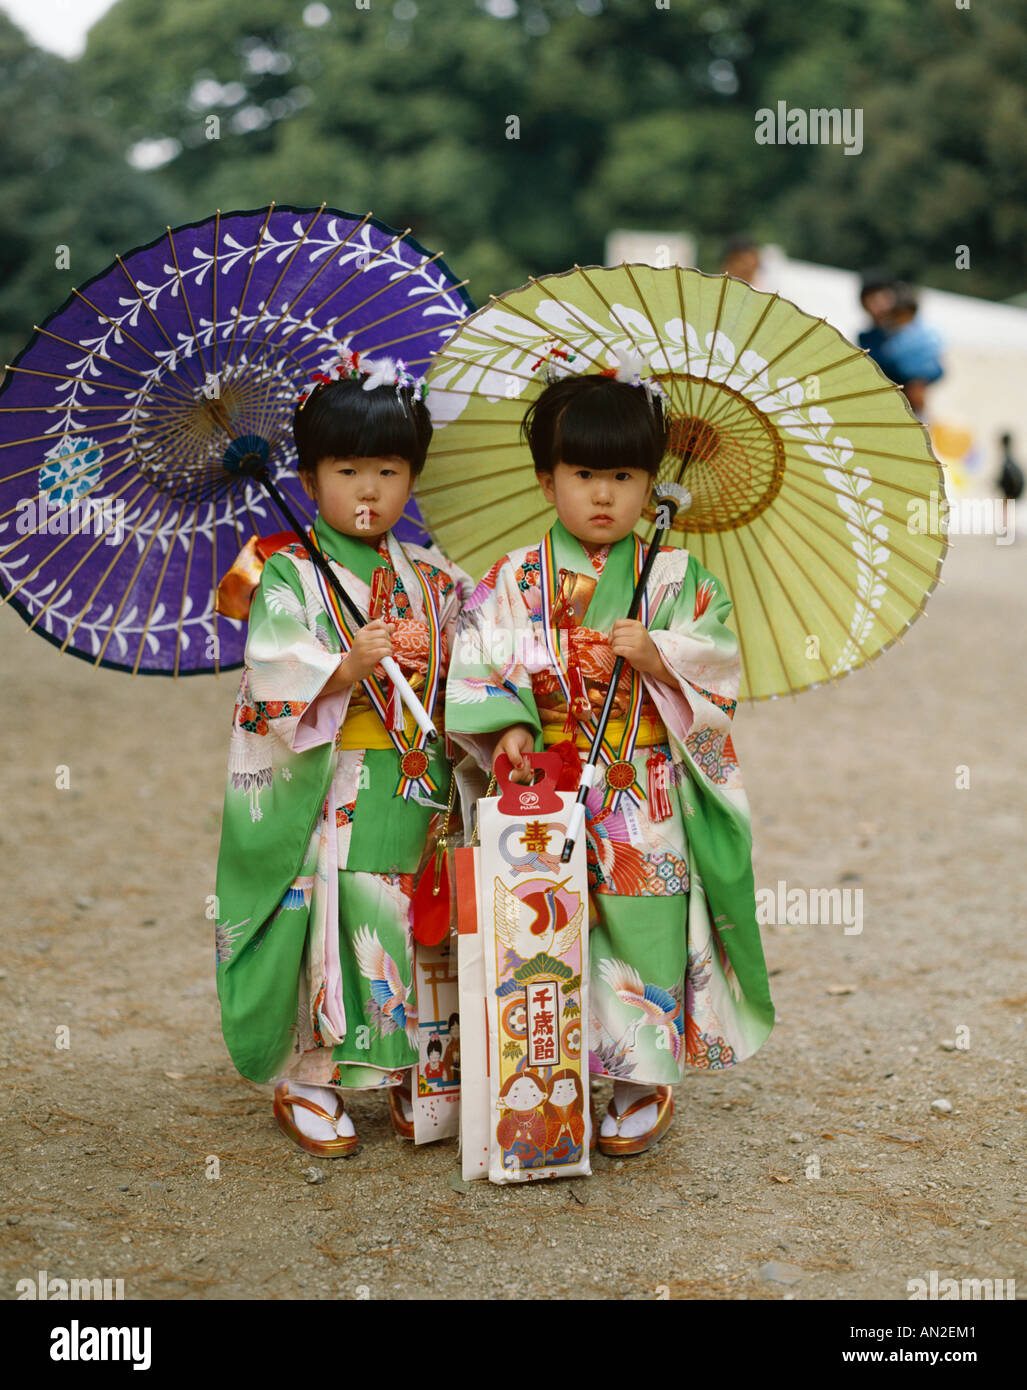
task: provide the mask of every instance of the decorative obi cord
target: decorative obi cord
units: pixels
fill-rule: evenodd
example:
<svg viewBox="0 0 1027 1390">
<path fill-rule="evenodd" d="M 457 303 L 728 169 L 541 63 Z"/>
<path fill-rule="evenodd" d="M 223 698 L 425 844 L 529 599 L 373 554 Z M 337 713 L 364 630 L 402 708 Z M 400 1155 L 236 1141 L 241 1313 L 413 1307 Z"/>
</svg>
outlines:
<svg viewBox="0 0 1027 1390">
<path fill-rule="evenodd" d="M 377 711 L 372 708 L 362 685 L 356 685 L 346 710 L 346 717 L 335 736 L 335 746 L 341 751 L 363 748 L 396 748 Z M 424 688 L 424 671 L 408 666 L 405 658 L 399 662 L 399 668 L 410 682 L 410 687 L 418 696 Z M 407 708 L 403 708 L 403 737 L 409 745 L 417 738 L 417 721 Z M 442 711 L 445 707 L 446 685 L 444 680 L 439 685 L 439 695 L 435 705 L 435 727 L 442 733 Z M 406 620 L 404 627 L 424 627 L 424 624 Z"/>
<path fill-rule="evenodd" d="M 627 762 L 619 762 L 606 769 L 603 805 L 616 805 L 618 791 L 633 788 L 635 795 L 648 801 L 650 819 L 659 823 L 672 815 L 670 799 L 671 763 L 667 730 L 653 702 L 642 685 L 638 727 L 633 749 L 649 749 L 644 790 Z M 559 642 L 565 658 L 572 694 L 590 709 L 593 719 L 599 717 L 616 661 L 607 635 L 581 626 L 554 631 L 554 639 Z M 553 672 L 545 670 L 532 674 L 532 689 L 542 728 L 543 746 L 551 746 L 572 738 L 577 749 L 588 753 L 593 737 L 572 718 L 562 686 Z M 604 739 L 613 749 L 624 748 L 629 728 L 634 681 L 631 669 L 626 667 L 617 688 Z"/>
<path fill-rule="evenodd" d="M 615 661 L 608 635 L 583 627 L 559 630 L 555 635 L 566 655 L 573 685 L 578 685 L 583 697 L 587 698 L 593 717 L 597 718 L 605 700 Z M 532 688 L 542 725 L 543 740 L 547 746 L 569 736 L 569 731 L 565 732 L 568 707 L 560 683 L 550 670 L 532 673 Z M 607 729 L 607 741 L 619 746 L 625 732 L 627 714 L 631 700 L 632 671 L 626 667 L 618 684 Z M 640 724 L 635 744 L 641 748 L 667 742 L 667 731 L 649 694 L 643 692 Z M 575 740 L 578 747 L 587 751 L 592 740 L 579 729 Z"/>
</svg>

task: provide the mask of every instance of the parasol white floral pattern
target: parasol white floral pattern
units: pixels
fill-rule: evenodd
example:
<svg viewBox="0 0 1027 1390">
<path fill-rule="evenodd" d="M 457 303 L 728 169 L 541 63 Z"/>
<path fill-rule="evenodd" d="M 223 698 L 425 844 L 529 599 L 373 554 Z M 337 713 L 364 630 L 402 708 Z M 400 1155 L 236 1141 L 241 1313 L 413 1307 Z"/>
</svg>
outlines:
<svg viewBox="0 0 1027 1390">
<path fill-rule="evenodd" d="M 749 347 L 739 354 L 732 339 L 720 329 L 703 335 L 688 321 L 673 315 L 658 326 L 631 304 L 612 303 L 606 324 L 568 302 L 547 297 L 536 306 L 537 317 L 592 370 L 614 365 L 618 354 L 643 354 L 655 371 L 680 372 L 721 385 L 743 396 L 755 410 L 772 419 L 775 427 L 795 440 L 821 469 L 845 518 L 856 568 L 856 590 L 847 643 L 830 667 L 832 676 L 848 670 L 860 660 L 859 645 L 871 629 L 885 593 L 889 532 L 880 499 L 865 495 L 872 482 L 868 469 L 850 466 L 854 456 L 851 440 L 836 431 L 831 413 L 823 406 L 807 402 L 805 385 L 793 376 L 771 378 L 769 361 Z M 442 363 L 432 374 L 432 415 L 438 431 L 460 418 L 475 394 L 492 401 L 522 397 L 535 386 L 531 366 L 553 339 L 521 316 L 494 305 L 479 312 L 471 323 L 459 330 L 459 346 L 447 345 Z"/>
<path fill-rule="evenodd" d="M 242 625 L 214 613 L 210 560 L 195 561 L 211 591 L 207 602 L 185 592 L 177 573 L 215 546 L 224 572 L 254 525 L 265 534 L 283 527 L 258 485 L 242 478 L 189 507 L 184 525 L 181 505 L 165 507 L 159 466 L 166 457 L 169 409 L 181 411 L 218 397 L 217 363 L 234 382 L 259 379 L 262 399 L 250 411 L 258 421 L 290 419 L 304 361 L 335 354 L 361 325 L 333 295 L 352 279 L 355 301 L 371 298 L 383 340 L 392 332 L 417 344 L 422 360 L 440 340 L 445 326 L 463 319 L 471 306 L 445 265 L 407 237 L 371 220 L 283 207 L 256 214 L 219 214 L 220 235 L 213 235 L 214 222 L 177 229 L 178 251 L 169 238 L 127 255 L 58 311 L 62 334 L 36 337 L 22 355 L 31 373 L 12 372 L 3 389 L 18 410 L 37 412 L 31 439 L 8 450 L 7 497 L 38 458 L 38 486 L 51 518 L 84 499 L 98 509 L 118 507 L 125 534 L 125 564 L 138 576 L 145 564 L 176 588 L 175 595 L 131 593 L 126 602 L 108 601 L 94 590 L 97 565 L 77 567 L 87 543 L 75 544 L 82 531 L 65 525 L 63 558 L 54 562 L 26 534 L 0 519 L 0 589 L 26 617 L 53 640 L 116 664 L 131 660 L 145 643 L 146 669 L 168 669 L 166 655 L 213 648 L 234 632 L 240 657 Z M 272 478 L 285 492 L 296 481 L 290 442 L 273 450 L 267 462 Z M 32 376 L 33 355 L 46 351 L 46 371 Z M 50 379 L 46 398 L 28 388 L 43 377 Z M 165 564 L 171 549 L 181 558 Z M 73 309 L 75 327 L 64 321 Z"/>
</svg>

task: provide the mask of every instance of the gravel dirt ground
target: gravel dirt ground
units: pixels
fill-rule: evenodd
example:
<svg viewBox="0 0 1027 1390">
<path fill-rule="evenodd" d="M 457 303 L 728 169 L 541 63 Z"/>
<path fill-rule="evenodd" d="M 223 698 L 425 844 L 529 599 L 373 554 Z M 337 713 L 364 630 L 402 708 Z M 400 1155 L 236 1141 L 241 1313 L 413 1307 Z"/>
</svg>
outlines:
<svg viewBox="0 0 1027 1390">
<path fill-rule="evenodd" d="M 0 611 L 4 674 L 2 857 L 6 903 L 0 995 L 3 1002 L 2 1295 L 14 1299 L 19 1278 L 122 1278 L 128 1299 L 483 1298 L 907 1299 L 909 1280 L 928 1275 L 1026 1280 L 1022 1212 L 1027 1201 L 1024 922 L 1022 639 L 1027 547 L 969 535 L 955 540 L 928 614 L 878 663 L 831 688 L 738 710 L 735 739 L 753 812 L 757 887 L 862 890 L 862 927 L 767 925 L 764 940 L 780 1022 L 757 1057 L 725 1073 L 693 1073 L 677 1091 L 673 1131 L 649 1154 L 616 1162 L 597 1155 L 592 1178 L 508 1188 L 460 1182 L 456 1141 L 416 1149 L 393 1134 L 382 1095 L 357 1095 L 351 1105 L 362 1144 L 350 1160 L 315 1161 L 285 1140 L 272 1119 L 269 1091 L 237 1076 L 221 1044 L 205 896 L 212 892 L 234 676 L 169 682 L 94 670 L 26 632 L 16 613 Z"/>
</svg>

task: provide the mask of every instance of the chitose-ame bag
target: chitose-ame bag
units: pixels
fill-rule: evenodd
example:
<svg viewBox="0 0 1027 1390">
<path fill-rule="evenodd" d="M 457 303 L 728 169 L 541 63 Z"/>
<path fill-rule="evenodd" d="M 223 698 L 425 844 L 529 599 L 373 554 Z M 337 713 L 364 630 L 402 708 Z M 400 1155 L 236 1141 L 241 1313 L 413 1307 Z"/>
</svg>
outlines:
<svg viewBox="0 0 1027 1390">
<path fill-rule="evenodd" d="M 509 781 L 510 761 L 501 755 L 495 769 L 501 795 L 478 800 L 478 845 L 456 851 L 460 1019 L 462 1030 L 460 1126 L 463 1177 L 505 1183 L 590 1174 L 588 1143 L 588 895 L 584 836 L 580 836 L 569 865 L 559 863 L 574 795 L 555 790 L 562 759 L 555 753 L 529 754 L 532 767 L 543 772 L 542 780 L 528 787 Z"/>
</svg>

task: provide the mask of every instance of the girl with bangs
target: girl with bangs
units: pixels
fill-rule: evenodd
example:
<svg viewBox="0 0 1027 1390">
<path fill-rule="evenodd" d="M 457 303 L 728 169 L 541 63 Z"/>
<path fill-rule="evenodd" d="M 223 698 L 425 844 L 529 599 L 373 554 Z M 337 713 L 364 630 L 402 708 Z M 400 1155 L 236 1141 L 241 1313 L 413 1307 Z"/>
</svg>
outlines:
<svg viewBox="0 0 1027 1390">
<path fill-rule="evenodd" d="M 322 373 L 301 399 L 292 421 L 300 478 L 318 513 L 310 537 L 370 621 L 356 629 L 302 544 L 286 543 L 266 560 L 251 606 L 244 672 L 233 723 L 218 875 L 218 985 L 225 1042 L 240 1073 L 257 1082 L 277 1078 L 273 1109 L 281 1129 L 301 1147 L 322 1157 L 344 1157 L 358 1144 L 342 1091 L 387 1088 L 393 1125 L 405 1137 L 413 1137 L 409 1084 L 419 1042 L 410 915 L 414 879 L 434 818 L 446 809 L 451 773 L 442 741 L 429 744 L 399 701 L 379 663 L 391 655 L 440 727 L 444 686 L 457 618 L 469 581 L 437 552 L 398 541 L 393 533 L 425 461 L 432 430 L 421 384 L 392 362 L 371 363 L 346 352 L 333 375 Z"/>
<path fill-rule="evenodd" d="M 660 387 L 620 371 L 552 380 L 528 409 L 523 427 L 542 493 L 558 517 L 542 541 L 507 554 L 493 566 L 465 605 L 447 689 L 447 730 L 487 772 L 505 752 L 524 783 L 532 776 L 524 755 L 550 746 L 560 749 L 567 772 L 560 789 L 576 790 L 618 656 L 626 660 L 603 749 L 603 773 L 588 793 L 586 824 L 590 901 L 590 1072 L 614 1079 L 613 1098 L 599 1129 L 598 1146 L 605 1154 L 635 1154 L 650 1148 L 669 1129 L 673 1107 L 672 1089 L 687 1068 L 726 1068 L 753 1054 L 768 1036 L 774 1017 L 756 915 L 749 812 L 730 735 L 740 680 L 738 640 L 725 624 L 732 605 L 721 582 L 684 549 L 665 547 L 655 561 L 638 620 L 625 619 L 646 551 L 634 531 L 644 515 L 667 443 Z"/>
</svg>

